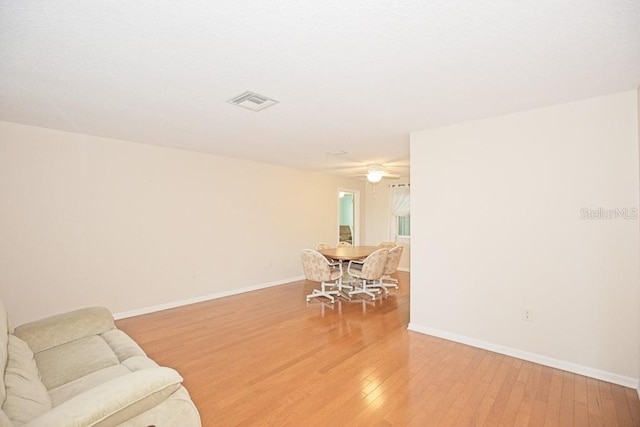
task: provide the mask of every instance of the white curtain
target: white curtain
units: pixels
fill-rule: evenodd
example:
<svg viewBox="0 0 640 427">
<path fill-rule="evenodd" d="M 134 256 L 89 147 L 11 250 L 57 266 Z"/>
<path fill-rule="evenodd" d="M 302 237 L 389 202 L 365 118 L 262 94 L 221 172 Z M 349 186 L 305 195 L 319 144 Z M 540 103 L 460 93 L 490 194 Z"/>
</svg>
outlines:
<svg viewBox="0 0 640 427">
<path fill-rule="evenodd" d="M 391 185 L 389 194 L 390 208 L 390 215 L 389 232 L 391 241 L 396 241 L 398 236 L 398 217 L 401 217 L 410 215 L 410 188 L 409 184 L 401 184 L 397 185 Z"/>
</svg>

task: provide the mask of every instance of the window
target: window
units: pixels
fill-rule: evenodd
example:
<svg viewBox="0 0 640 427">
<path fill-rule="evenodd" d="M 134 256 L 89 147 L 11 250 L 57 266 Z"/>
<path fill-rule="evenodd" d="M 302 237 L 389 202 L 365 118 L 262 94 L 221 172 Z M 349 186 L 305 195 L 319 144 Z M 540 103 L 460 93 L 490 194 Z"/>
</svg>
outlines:
<svg viewBox="0 0 640 427">
<path fill-rule="evenodd" d="M 398 237 L 409 237 L 410 235 L 410 217 L 408 214 L 407 216 L 403 216 L 397 217 L 397 231 Z"/>
<path fill-rule="evenodd" d="M 407 184 L 390 185 L 390 196 L 389 200 L 390 206 L 390 224 L 389 228 L 390 232 L 390 238 L 393 242 L 399 237 L 410 237 L 410 185 Z"/>
</svg>

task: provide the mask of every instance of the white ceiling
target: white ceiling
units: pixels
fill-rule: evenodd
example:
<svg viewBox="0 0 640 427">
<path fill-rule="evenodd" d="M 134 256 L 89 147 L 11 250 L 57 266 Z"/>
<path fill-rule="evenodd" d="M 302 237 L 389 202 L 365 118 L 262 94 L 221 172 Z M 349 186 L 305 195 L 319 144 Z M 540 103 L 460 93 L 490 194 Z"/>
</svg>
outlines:
<svg viewBox="0 0 640 427">
<path fill-rule="evenodd" d="M 638 88 L 640 81 L 640 0 L 437 0 L 374 1 L 370 0 L 273 0 L 269 1 L 75 0 L 37 1 L 0 0 L 0 120 L 217 154 L 301 168 L 327 170 L 343 166 L 382 162 L 408 163 L 408 138 L 411 131 Z M 279 104 L 257 113 L 224 102 L 248 89 L 278 100 Z M 332 158 L 324 153 L 339 150 L 349 152 Z"/>
</svg>

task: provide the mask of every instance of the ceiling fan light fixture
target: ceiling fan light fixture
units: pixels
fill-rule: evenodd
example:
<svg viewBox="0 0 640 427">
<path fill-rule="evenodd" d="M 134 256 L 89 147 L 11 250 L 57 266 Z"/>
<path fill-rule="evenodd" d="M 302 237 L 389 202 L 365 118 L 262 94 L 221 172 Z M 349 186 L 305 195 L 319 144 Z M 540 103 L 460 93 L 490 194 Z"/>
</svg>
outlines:
<svg viewBox="0 0 640 427">
<path fill-rule="evenodd" d="M 369 165 L 367 175 L 367 179 L 369 182 L 374 184 L 380 182 L 382 178 L 384 173 L 381 166 L 379 165 Z"/>
<path fill-rule="evenodd" d="M 372 183 L 376 183 L 380 182 L 383 176 L 383 172 L 379 171 L 369 171 L 367 175 L 367 180 Z"/>
</svg>

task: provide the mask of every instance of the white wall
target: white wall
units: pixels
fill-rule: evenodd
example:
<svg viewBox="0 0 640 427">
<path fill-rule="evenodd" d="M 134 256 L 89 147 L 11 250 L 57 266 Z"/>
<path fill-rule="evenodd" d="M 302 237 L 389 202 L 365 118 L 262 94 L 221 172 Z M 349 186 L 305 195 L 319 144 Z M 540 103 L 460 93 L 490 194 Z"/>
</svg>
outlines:
<svg viewBox="0 0 640 427">
<path fill-rule="evenodd" d="M 638 209 L 639 192 L 637 95 L 634 91 L 414 133 L 411 137 L 412 241 L 411 329 L 445 337 L 635 387 L 639 376 L 640 312 L 639 219 L 581 219 L 581 209 Z M 532 310 L 533 322 L 520 320 L 525 307 Z"/>
<path fill-rule="evenodd" d="M 637 95 L 637 108 L 636 112 L 637 116 L 638 132 L 639 139 L 638 137 L 639 150 L 638 161 L 640 164 L 640 88 L 638 88 Z M 639 381 L 636 389 L 639 397 L 640 399 L 640 379 Z M 640 327 L 639 330 L 638 339 L 639 347 L 640 345 Z M 638 369 L 640 372 L 640 351 L 638 356 L 639 358 L 639 365 Z M 640 307 L 640 301 L 639 299 L 638 304 Z"/>
<path fill-rule="evenodd" d="M 303 276 L 299 255 L 302 248 L 313 247 L 320 241 L 336 241 L 338 187 L 363 188 L 363 183 L 327 175 L 198 153 L 0 122 L 0 294 L 15 324 L 74 308 L 90 305 L 104 305 L 117 313 L 133 311 L 183 300 L 221 294 L 285 281 Z"/>
<path fill-rule="evenodd" d="M 363 244 L 370 245 L 376 245 L 383 241 L 390 241 L 390 210 L 389 206 L 390 202 L 390 198 L 389 181 L 384 179 L 379 183 L 375 185 L 366 182 L 366 201 L 367 205 L 366 218 L 366 240 Z M 399 269 L 405 271 L 410 271 L 411 238 L 398 238 L 397 242 L 404 247 L 402 257 L 399 265 Z M 392 184 L 408 184 L 409 180 L 394 180 Z"/>
</svg>

